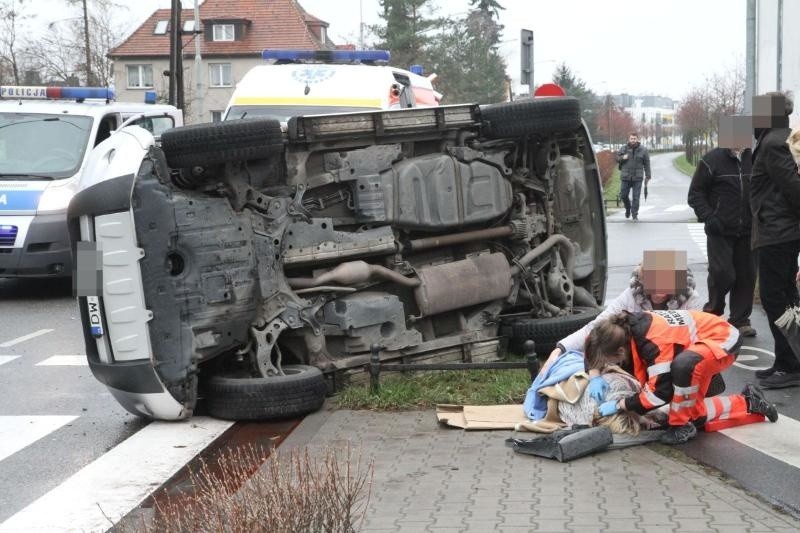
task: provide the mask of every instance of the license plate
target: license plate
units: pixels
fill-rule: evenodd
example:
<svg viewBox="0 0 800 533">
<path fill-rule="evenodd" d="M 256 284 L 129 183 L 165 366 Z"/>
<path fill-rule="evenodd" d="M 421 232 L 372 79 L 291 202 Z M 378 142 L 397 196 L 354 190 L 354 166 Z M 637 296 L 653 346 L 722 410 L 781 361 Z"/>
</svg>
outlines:
<svg viewBox="0 0 800 533">
<path fill-rule="evenodd" d="M 97 296 L 87 296 L 87 303 L 90 334 L 95 338 L 101 338 L 103 335 L 103 319 L 99 299 Z"/>
</svg>

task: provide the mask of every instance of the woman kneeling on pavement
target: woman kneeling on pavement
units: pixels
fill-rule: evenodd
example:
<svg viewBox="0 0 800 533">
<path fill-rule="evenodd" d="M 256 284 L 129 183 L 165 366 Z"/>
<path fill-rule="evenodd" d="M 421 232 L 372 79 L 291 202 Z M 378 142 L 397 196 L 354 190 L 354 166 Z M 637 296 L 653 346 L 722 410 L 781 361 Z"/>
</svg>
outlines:
<svg viewBox="0 0 800 533">
<path fill-rule="evenodd" d="M 589 394 L 600 404 L 599 411 L 600 416 L 610 416 L 620 412 L 632 412 L 642 414 L 669 404 L 668 427 L 661 442 L 672 444 L 684 443 L 696 436 L 697 426 L 713 420 L 742 418 L 751 412 L 765 415 L 772 423 L 778 419 L 776 406 L 768 402 L 759 388 L 748 383 L 740 395 L 705 397 L 712 376 L 733 365 L 741 343 L 738 330 L 722 318 L 712 314 L 696 311 L 667 310 L 636 313 L 622 312 L 596 324 L 586 340 L 585 349 L 586 367 L 590 376 Z M 617 365 L 634 375 L 642 386 L 641 392 L 616 400 L 603 401 L 608 387 L 600 373 L 609 365 Z"/>
</svg>

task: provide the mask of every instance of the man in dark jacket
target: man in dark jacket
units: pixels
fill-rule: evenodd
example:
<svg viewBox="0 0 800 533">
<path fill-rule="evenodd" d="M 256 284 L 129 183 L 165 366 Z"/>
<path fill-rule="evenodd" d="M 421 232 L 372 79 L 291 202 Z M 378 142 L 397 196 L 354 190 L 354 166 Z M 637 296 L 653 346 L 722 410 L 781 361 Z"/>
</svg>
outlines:
<svg viewBox="0 0 800 533">
<path fill-rule="evenodd" d="M 707 238 L 708 266 L 709 270 L 707 280 L 709 299 L 702 310 L 720 316 L 724 313 L 726 295 L 730 292 L 730 312 L 728 321 L 737 328 L 742 336 L 756 336 L 756 331 L 750 324 L 756 275 L 755 259 L 750 248 L 752 216 L 749 203 L 751 168 L 751 151 L 747 149 L 728 148 L 718 147 L 705 154 L 698 164 L 689 188 L 688 203 L 693 209 L 699 221 L 704 222 Z"/>
<path fill-rule="evenodd" d="M 626 219 L 632 215 L 634 221 L 638 220 L 639 203 L 643 180 L 648 181 L 652 178 L 648 150 L 638 142 L 638 133 L 630 133 L 628 143 L 619 150 L 616 155 L 616 160 L 619 165 L 621 182 L 620 194 L 626 209 Z M 628 197 L 632 189 L 632 199 Z"/>
<path fill-rule="evenodd" d="M 775 344 L 775 359 L 773 367 L 755 373 L 764 388 L 780 388 L 800 385 L 800 362 L 793 352 L 785 337 L 773 323 L 789 307 L 800 303 L 796 280 L 800 250 L 800 176 L 787 144 L 790 133 L 788 118 L 794 108 L 791 98 L 779 93 L 754 98 L 754 125 L 757 142 L 753 155 L 750 203 L 753 215 L 752 246 L 757 252 L 760 297 L 769 321 Z M 772 109 L 772 116 L 765 118 L 759 111 L 759 107 Z"/>
</svg>

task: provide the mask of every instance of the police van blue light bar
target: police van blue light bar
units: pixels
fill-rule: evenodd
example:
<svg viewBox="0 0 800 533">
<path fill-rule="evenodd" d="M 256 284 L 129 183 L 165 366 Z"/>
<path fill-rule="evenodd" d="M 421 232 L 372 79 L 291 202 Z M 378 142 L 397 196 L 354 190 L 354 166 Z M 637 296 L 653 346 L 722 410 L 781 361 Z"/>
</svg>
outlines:
<svg viewBox="0 0 800 533">
<path fill-rule="evenodd" d="M 115 96 L 114 90 L 107 87 L 56 87 L 34 86 L 0 86 L 0 98 L 23 99 L 72 99 L 76 100 L 93 99 L 113 100 Z"/>
<path fill-rule="evenodd" d="M 266 60 L 285 61 L 309 61 L 338 62 L 342 63 L 349 62 L 388 62 L 390 59 L 390 52 L 386 50 L 303 50 L 281 49 L 265 49 L 262 53 L 262 58 Z"/>
</svg>

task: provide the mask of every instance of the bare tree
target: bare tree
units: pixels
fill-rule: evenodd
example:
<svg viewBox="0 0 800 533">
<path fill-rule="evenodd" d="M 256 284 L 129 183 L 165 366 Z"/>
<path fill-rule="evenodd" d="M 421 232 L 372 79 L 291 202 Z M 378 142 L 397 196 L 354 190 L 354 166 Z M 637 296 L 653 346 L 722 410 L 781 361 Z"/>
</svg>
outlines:
<svg viewBox="0 0 800 533">
<path fill-rule="evenodd" d="M 3 67 L 0 73 L 1 78 L 8 76 L 12 78 L 15 85 L 20 85 L 21 73 L 24 69 L 24 43 L 20 39 L 18 34 L 21 23 L 32 16 L 25 13 L 24 8 L 25 0 L 3 0 L 0 4 L 0 18 L 2 22 L 0 28 L 0 61 Z"/>
<path fill-rule="evenodd" d="M 77 77 L 87 85 L 109 85 L 113 79 L 112 62 L 108 56 L 109 50 L 121 40 L 123 33 L 121 26 L 115 23 L 112 17 L 112 12 L 118 15 L 120 9 L 128 9 L 109 0 L 69 0 L 72 4 L 80 7 L 82 14 L 71 19 L 52 23 L 48 27 L 48 32 L 29 45 L 28 54 L 46 77 L 54 81 L 72 84 Z M 82 11 L 85 4 L 85 16 Z"/>
</svg>

